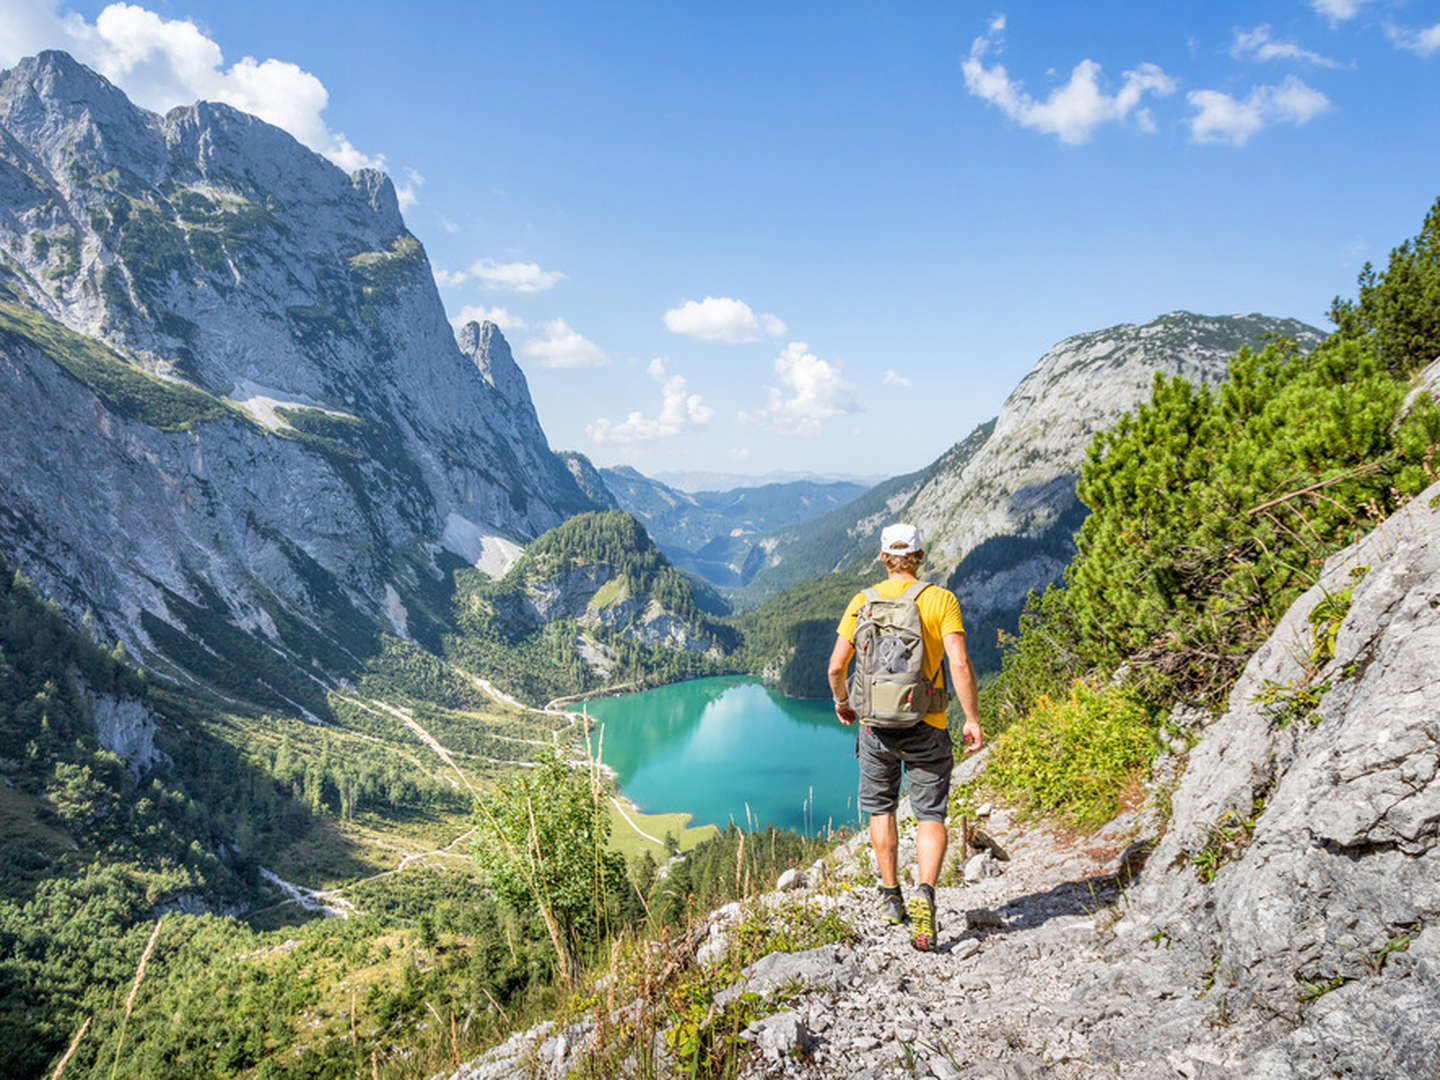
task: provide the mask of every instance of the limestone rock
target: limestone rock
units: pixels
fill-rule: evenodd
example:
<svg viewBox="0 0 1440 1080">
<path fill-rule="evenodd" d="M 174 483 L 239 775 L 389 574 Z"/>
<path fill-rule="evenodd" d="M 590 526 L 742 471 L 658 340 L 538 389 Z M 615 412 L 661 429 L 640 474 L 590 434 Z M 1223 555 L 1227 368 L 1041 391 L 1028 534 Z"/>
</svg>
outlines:
<svg viewBox="0 0 1440 1080">
<path fill-rule="evenodd" d="M 806 889 L 810 883 L 804 871 L 792 868 L 783 872 L 779 877 L 776 884 L 776 889 L 782 892 Z"/>
<path fill-rule="evenodd" d="M 803 1020 L 793 1011 L 785 1011 L 751 1022 L 739 1037 L 755 1044 L 766 1058 L 778 1059 L 796 1052 L 804 1052 L 810 1044 L 810 1035 Z"/>
</svg>

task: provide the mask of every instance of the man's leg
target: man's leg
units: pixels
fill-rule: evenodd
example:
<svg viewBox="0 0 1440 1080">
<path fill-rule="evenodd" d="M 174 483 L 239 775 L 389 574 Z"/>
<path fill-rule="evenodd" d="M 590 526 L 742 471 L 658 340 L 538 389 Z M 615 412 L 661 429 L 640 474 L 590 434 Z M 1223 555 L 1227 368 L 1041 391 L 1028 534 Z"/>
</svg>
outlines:
<svg viewBox="0 0 1440 1080">
<path fill-rule="evenodd" d="M 942 867 L 948 844 L 948 835 L 943 821 L 922 820 L 917 823 L 916 845 L 919 882 L 933 886 L 936 884 Z M 875 819 L 871 818 L 872 842 L 875 830 Z"/>
<path fill-rule="evenodd" d="M 888 888 L 897 886 L 897 869 L 898 835 L 895 812 L 883 814 L 871 814 L 869 822 L 869 829 L 871 842 L 876 858 L 881 884 Z"/>
</svg>

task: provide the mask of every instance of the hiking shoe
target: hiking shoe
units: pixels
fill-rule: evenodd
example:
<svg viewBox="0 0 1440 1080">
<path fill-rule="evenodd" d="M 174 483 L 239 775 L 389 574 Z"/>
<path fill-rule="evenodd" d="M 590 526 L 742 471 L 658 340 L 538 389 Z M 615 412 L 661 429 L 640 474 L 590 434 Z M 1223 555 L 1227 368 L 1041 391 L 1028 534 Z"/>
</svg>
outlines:
<svg viewBox="0 0 1440 1080">
<path fill-rule="evenodd" d="M 911 925 L 911 942 L 913 947 L 920 951 L 931 951 L 936 947 L 938 927 L 936 919 L 933 889 L 922 886 L 920 890 L 909 899 L 908 912 Z"/>
<path fill-rule="evenodd" d="M 880 885 L 880 916 L 884 922 L 894 925 L 906 922 L 908 918 L 899 885 L 890 889 Z"/>
</svg>

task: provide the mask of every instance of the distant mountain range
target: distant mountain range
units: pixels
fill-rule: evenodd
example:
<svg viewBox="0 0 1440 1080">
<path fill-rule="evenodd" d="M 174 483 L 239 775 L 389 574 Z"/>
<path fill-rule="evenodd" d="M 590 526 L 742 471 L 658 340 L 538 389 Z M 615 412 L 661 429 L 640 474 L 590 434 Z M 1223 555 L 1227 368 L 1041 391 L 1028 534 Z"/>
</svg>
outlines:
<svg viewBox="0 0 1440 1080">
<path fill-rule="evenodd" d="M 689 492 L 723 492 L 738 488 L 780 485 L 801 482 L 823 485 L 841 483 L 858 485 L 863 488 L 868 488 L 887 479 L 887 474 L 860 475 L 856 474 L 777 471 L 758 475 L 715 471 L 687 471 L 671 470 L 656 472 L 652 478 L 670 487 Z"/>
<path fill-rule="evenodd" d="M 580 487 L 597 501 L 605 501 L 636 516 L 672 563 L 718 587 L 740 586 L 749 580 L 763 559 L 763 551 L 756 543 L 761 536 L 777 529 L 805 522 L 850 502 L 867 489 L 856 483 L 799 480 L 718 491 L 682 491 L 627 466 L 595 469 L 584 455 L 568 452 L 560 454 Z"/>
</svg>

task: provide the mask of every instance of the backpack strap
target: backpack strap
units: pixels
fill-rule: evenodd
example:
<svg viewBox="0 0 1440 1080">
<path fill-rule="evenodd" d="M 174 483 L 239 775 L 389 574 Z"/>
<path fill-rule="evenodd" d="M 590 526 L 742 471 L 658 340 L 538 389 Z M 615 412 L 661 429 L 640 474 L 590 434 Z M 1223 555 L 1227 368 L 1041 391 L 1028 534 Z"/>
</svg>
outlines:
<svg viewBox="0 0 1440 1080">
<path fill-rule="evenodd" d="M 944 671 L 946 662 L 943 651 L 933 677 L 926 673 L 932 689 L 932 697 L 944 708 L 944 703 L 948 703 L 948 693 L 945 689 L 945 680 Z M 918 605 L 918 598 L 932 583 L 918 579 L 909 584 L 901 595 Z"/>
<path fill-rule="evenodd" d="M 918 603 L 918 597 L 931 583 L 917 579 L 907 585 L 906 589 L 902 592 L 901 597 L 906 598 Z"/>
<path fill-rule="evenodd" d="M 877 586 L 866 587 L 862 592 L 864 599 L 869 602 L 873 602 L 882 599 L 882 597 Z"/>
</svg>

